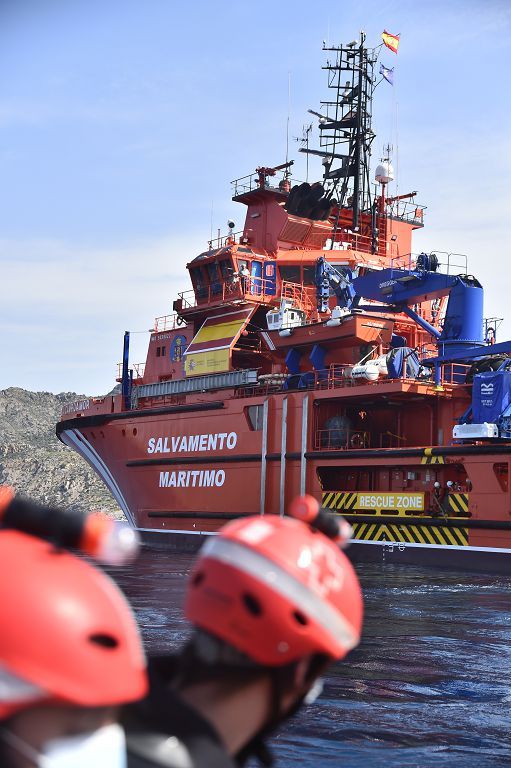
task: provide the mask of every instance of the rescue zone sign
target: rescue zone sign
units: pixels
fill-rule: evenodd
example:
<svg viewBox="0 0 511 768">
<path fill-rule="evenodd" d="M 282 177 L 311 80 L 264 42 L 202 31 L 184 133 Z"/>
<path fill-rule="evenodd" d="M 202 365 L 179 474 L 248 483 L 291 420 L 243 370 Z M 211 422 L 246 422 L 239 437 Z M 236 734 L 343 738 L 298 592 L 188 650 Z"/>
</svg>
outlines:
<svg viewBox="0 0 511 768">
<path fill-rule="evenodd" d="M 424 492 L 417 492 L 415 493 L 381 493 L 377 494 L 371 493 L 357 493 L 355 502 L 353 508 L 359 510 L 369 510 L 378 512 L 390 510 L 407 511 L 407 510 L 424 511 Z"/>
</svg>

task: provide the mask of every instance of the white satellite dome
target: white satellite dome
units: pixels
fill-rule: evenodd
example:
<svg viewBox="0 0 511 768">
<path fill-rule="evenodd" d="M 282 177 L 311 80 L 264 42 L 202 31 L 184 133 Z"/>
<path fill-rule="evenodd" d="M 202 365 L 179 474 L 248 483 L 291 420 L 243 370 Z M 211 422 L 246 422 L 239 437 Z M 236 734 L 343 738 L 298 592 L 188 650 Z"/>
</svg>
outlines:
<svg viewBox="0 0 511 768">
<path fill-rule="evenodd" d="M 377 182 L 384 184 L 388 183 L 394 180 L 394 170 L 392 164 L 387 160 L 383 160 L 377 167 L 375 173 L 375 178 Z"/>
</svg>

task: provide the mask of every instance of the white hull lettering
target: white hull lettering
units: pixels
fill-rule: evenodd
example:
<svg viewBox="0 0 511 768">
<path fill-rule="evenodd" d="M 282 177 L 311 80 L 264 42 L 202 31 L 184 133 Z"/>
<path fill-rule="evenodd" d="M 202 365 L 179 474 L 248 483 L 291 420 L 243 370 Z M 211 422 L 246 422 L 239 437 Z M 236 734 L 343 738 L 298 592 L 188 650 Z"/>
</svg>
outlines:
<svg viewBox="0 0 511 768">
<path fill-rule="evenodd" d="M 176 488 L 181 487 L 185 488 L 192 487 L 222 487 L 226 477 L 224 469 L 216 470 L 214 470 L 163 471 L 159 473 L 159 488 Z"/>
<path fill-rule="evenodd" d="M 188 453 L 203 452 L 221 450 L 232 450 L 236 447 L 238 436 L 234 431 L 229 433 L 216 433 L 210 434 L 149 437 L 147 445 L 147 454 Z"/>
</svg>

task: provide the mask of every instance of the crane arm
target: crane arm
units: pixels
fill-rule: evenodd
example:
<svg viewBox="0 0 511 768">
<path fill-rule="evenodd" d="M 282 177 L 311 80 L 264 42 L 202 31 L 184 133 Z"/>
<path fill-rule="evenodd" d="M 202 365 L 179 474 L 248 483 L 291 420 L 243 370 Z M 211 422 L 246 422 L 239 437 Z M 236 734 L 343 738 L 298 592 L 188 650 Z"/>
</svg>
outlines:
<svg viewBox="0 0 511 768">
<path fill-rule="evenodd" d="M 351 308 L 356 297 L 356 291 L 354 287 L 351 272 L 346 270 L 347 275 L 330 264 L 324 257 L 320 257 L 316 264 L 316 289 L 318 312 L 325 313 L 329 311 L 329 299 L 331 290 L 335 293 L 339 307 Z"/>
<path fill-rule="evenodd" d="M 372 305 L 363 308 L 374 311 L 404 312 L 439 342 L 449 346 L 452 352 L 482 345 L 483 291 L 479 282 L 472 275 L 447 275 L 431 269 L 416 268 L 411 270 L 391 268 L 366 272 L 354 278 L 348 269 L 341 271 L 320 257 L 316 265 L 316 280 L 318 312 L 323 313 L 328 312 L 330 291 L 335 294 L 338 305 L 349 310 L 358 305 L 360 298 L 388 305 L 377 307 Z M 449 295 L 443 329 L 441 333 L 414 311 L 414 305 Z"/>
</svg>

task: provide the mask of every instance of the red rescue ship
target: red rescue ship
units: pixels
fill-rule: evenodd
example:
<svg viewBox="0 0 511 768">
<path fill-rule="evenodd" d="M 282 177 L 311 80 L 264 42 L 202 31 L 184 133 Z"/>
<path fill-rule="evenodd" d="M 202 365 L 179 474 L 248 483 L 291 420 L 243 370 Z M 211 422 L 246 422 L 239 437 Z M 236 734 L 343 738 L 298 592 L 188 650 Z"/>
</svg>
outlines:
<svg viewBox="0 0 511 768">
<path fill-rule="evenodd" d="M 156 319 L 144 366 L 129 364 L 129 334 L 125 334 L 120 393 L 67 405 L 56 430 L 61 440 L 87 460 L 104 481 L 131 523 L 151 541 L 184 548 L 197 546 L 205 535 L 211 535 L 228 519 L 249 514 L 284 514 L 292 498 L 305 492 L 350 521 L 355 532 L 350 554 L 357 559 L 508 570 L 511 559 L 511 504 L 509 480 L 511 444 L 511 342 L 496 343 L 497 319 L 483 319 L 483 288 L 460 255 L 412 252 L 412 233 L 424 225 L 424 207 L 415 201 L 415 192 L 392 197 L 387 191 L 394 174 L 388 156 L 371 171 L 371 107 L 379 49 L 367 48 L 363 34 L 357 43 L 326 48 L 329 95 L 319 111 L 319 149 L 304 144 L 301 151 L 321 157 L 324 178 L 314 183 L 293 181 L 291 161 L 276 167 L 259 167 L 252 175 L 233 181 L 233 200 L 247 207 L 244 228 L 213 241 L 187 265 L 192 287 L 174 300 L 173 313 Z"/>
</svg>

